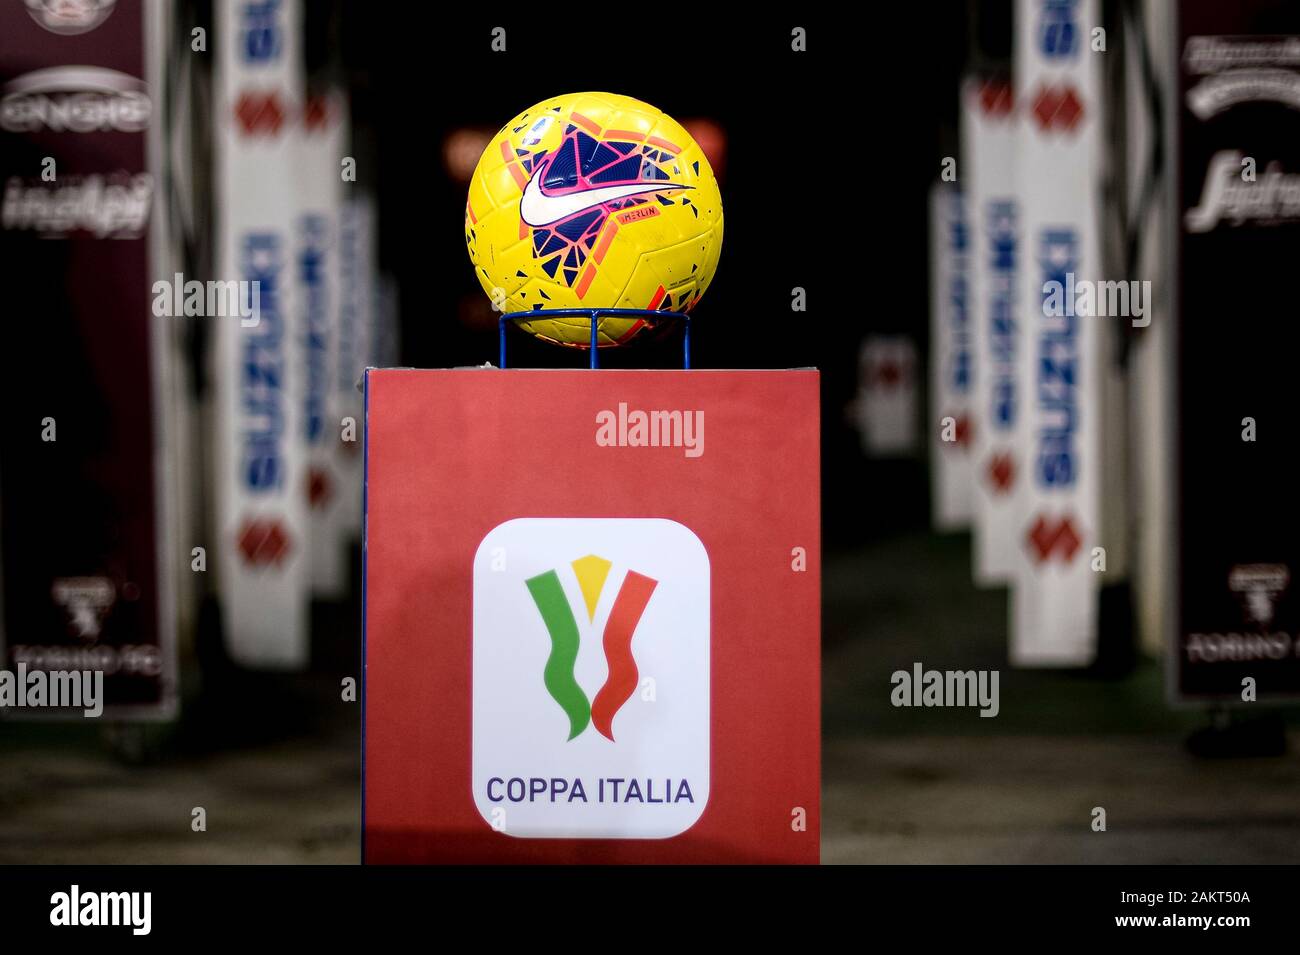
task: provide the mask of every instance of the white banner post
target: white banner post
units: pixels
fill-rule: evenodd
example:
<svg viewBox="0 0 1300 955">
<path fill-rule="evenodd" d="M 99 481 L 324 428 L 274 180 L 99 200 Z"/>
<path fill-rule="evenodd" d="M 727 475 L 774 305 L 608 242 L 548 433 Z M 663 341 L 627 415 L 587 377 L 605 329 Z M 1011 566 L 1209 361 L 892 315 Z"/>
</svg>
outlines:
<svg viewBox="0 0 1300 955">
<path fill-rule="evenodd" d="M 340 334 L 341 302 L 340 230 L 344 191 L 341 165 L 346 151 L 347 125 L 346 98 L 341 91 L 333 90 L 308 98 L 303 112 L 298 179 L 301 203 L 297 224 L 295 274 L 302 333 L 301 345 L 306 369 L 303 432 L 308 469 L 304 490 L 309 510 L 311 591 L 315 596 L 334 601 L 346 596 L 348 584 L 348 541 L 339 518 L 343 492 L 349 492 L 336 465 L 336 445 L 342 440 L 338 396 L 334 383 Z"/>
<path fill-rule="evenodd" d="M 367 365 L 371 364 L 378 302 L 378 285 L 374 199 L 367 194 L 359 192 L 346 198 L 342 210 L 339 244 L 340 278 L 340 303 L 338 337 L 333 378 L 337 422 L 344 436 L 342 441 L 333 444 L 334 472 L 339 481 L 339 506 L 331 513 L 345 541 L 359 540 L 362 526 L 362 499 L 365 410 L 363 396 L 357 388 Z"/>
<path fill-rule="evenodd" d="M 970 526 L 973 507 L 972 469 L 970 450 L 971 401 L 975 375 L 969 301 L 969 231 L 962 191 L 946 183 L 936 183 L 930 195 L 931 287 L 930 425 L 932 525 L 939 531 L 962 531 Z"/>
<path fill-rule="evenodd" d="M 1017 359 L 1026 346 L 1022 331 L 1024 300 L 1019 291 L 1024 260 L 1021 215 L 1018 207 L 1016 153 L 1016 106 L 1010 84 L 1001 79 L 969 79 L 962 86 L 962 130 L 963 156 L 958 178 L 966 185 L 971 271 L 970 296 L 976 372 L 971 430 L 974 501 L 973 540 L 975 582 L 985 587 L 1012 583 L 1016 567 L 1017 530 L 1026 465 L 1025 402 L 1017 376 Z"/>
<path fill-rule="evenodd" d="M 1098 0 L 1062 3 L 1051 0 L 1016 0 L 1015 74 L 1021 111 L 1017 167 L 1021 188 L 1025 263 L 1021 283 L 1029 346 L 1018 367 L 1028 398 L 1026 405 L 1031 445 L 1025 506 L 1016 534 L 1019 574 L 1012 601 L 1011 662 L 1021 666 L 1086 666 L 1094 659 L 1097 641 L 1098 595 L 1103 576 L 1092 568 L 1101 530 L 1104 322 L 1118 320 L 1081 313 L 1079 293 L 1102 277 L 1098 217 L 1101 198 L 1103 136 L 1100 63 L 1088 44 L 1092 28 L 1100 25 Z"/>
<path fill-rule="evenodd" d="M 301 669 L 309 657 L 308 608 L 309 542 L 305 484 L 307 469 L 302 440 L 305 379 L 300 321 L 293 277 L 299 176 L 297 144 L 305 84 L 301 48 L 301 6 L 298 0 L 223 0 L 216 4 L 216 157 L 217 279 L 239 282 L 246 315 L 209 319 L 215 322 L 216 495 L 219 589 L 227 649 L 236 662 L 249 667 Z"/>
</svg>

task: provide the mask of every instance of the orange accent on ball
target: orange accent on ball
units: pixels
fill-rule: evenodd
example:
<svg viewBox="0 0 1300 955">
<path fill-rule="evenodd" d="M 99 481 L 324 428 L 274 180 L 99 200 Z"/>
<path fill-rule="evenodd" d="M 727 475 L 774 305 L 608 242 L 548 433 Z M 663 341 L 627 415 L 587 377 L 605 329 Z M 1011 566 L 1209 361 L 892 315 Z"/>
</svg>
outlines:
<svg viewBox="0 0 1300 955">
<path fill-rule="evenodd" d="M 579 299 L 583 299 L 594 277 L 595 271 L 595 267 L 588 261 L 575 289 L 576 294 Z"/>
<path fill-rule="evenodd" d="M 594 135 L 599 135 L 601 131 L 601 127 L 590 119 L 575 111 L 571 115 L 571 120 L 574 124 L 582 127 Z"/>
<path fill-rule="evenodd" d="M 602 234 L 593 252 L 593 258 L 597 264 L 602 262 L 611 244 L 614 237 L 618 230 L 618 222 L 613 218 L 608 218 Z"/>
</svg>

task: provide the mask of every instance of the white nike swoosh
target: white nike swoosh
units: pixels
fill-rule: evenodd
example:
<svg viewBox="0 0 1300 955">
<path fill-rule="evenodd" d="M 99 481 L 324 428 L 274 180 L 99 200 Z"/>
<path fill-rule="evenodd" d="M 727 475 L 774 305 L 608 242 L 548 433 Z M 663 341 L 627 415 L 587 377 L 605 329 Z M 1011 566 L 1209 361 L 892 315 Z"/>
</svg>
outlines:
<svg viewBox="0 0 1300 955">
<path fill-rule="evenodd" d="M 642 194 L 672 190 L 691 189 L 695 187 L 669 181 L 632 183 L 599 187 L 582 191 L 552 196 L 542 191 L 541 182 L 548 167 L 549 163 L 536 171 L 525 186 L 520 204 L 520 216 L 525 223 L 534 227 L 545 226 L 564 219 L 584 210 L 615 200 Z"/>
</svg>

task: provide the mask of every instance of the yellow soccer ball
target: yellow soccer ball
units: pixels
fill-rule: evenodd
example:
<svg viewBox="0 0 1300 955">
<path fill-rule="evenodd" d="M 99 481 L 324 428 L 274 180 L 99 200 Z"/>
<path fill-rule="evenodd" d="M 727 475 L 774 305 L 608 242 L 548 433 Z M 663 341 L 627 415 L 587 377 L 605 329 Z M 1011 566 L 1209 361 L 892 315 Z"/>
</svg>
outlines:
<svg viewBox="0 0 1300 955">
<path fill-rule="evenodd" d="M 715 274 L 723 233 L 723 209 L 716 179 L 700 147 L 680 124 L 654 107 L 630 97 L 607 93 L 578 93 L 550 98 L 519 114 L 496 135 L 485 150 L 472 177 L 465 214 L 465 238 L 478 280 L 500 311 L 513 312 L 565 308 L 614 307 L 688 312 L 696 305 Z M 590 346 L 590 324 L 585 316 L 520 320 L 518 326 L 544 340 L 577 347 Z M 648 323 L 637 317 L 602 317 L 598 329 L 599 346 L 624 344 Z"/>
</svg>

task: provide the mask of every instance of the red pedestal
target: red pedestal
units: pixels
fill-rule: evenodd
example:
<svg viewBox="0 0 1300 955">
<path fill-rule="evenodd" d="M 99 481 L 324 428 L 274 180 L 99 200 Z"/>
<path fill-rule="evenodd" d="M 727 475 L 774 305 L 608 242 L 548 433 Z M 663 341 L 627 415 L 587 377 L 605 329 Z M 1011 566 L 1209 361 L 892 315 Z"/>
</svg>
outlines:
<svg viewBox="0 0 1300 955">
<path fill-rule="evenodd" d="M 814 371 L 371 371 L 367 379 L 366 642 L 364 790 L 366 862 L 818 862 L 820 817 L 820 560 L 818 374 Z"/>
</svg>

